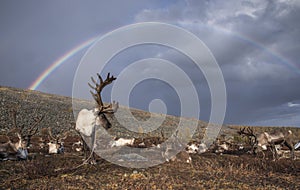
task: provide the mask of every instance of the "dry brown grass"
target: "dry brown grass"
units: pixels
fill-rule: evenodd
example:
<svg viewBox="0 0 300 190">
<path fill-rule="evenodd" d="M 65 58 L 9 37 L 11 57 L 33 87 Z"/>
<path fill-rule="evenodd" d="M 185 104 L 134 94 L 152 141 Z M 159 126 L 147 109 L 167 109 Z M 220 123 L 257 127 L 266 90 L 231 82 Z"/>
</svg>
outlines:
<svg viewBox="0 0 300 190">
<path fill-rule="evenodd" d="M 83 156 L 81 154 L 72 152 L 70 147 L 66 147 L 67 154 L 46 156 L 37 150 L 31 160 L 21 161 L 0 161 L 0 189 L 300 189 L 300 160 L 281 159 L 275 162 L 272 161 L 272 155 L 267 155 L 267 159 L 263 159 L 257 156 L 244 153 L 238 154 L 227 154 L 219 155 L 212 153 L 207 153 L 200 155 L 192 155 L 192 164 L 175 162 L 165 163 L 154 167 L 143 169 L 138 169 L 126 168 L 115 165 L 99 158 L 97 165 L 85 165 L 76 169 L 73 168 L 82 163 Z M 0 125 L 1 129 L 10 128 L 12 124 L 7 109 L 14 103 L 21 105 L 22 111 L 19 122 L 26 124 L 27 120 L 31 119 L 29 111 L 39 106 L 41 114 L 45 114 L 48 116 L 41 122 L 42 127 L 56 127 L 58 130 L 64 127 L 70 127 L 74 120 L 71 107 L 71 102 L 70 98 L 51 95 L 29 91 L 24 91 L 4 87 L 0 87 L 0 103 L 5 106 L 0 107 Z M 166 137 L 173 133 L 178 124 L 178 118 L 172 117 L 168 117 L 164 122 L 162 127 Z M 132 135 L 121 126 L 115 122 L 114 118 L 110 118 L 114 127 L 109 132 L 119 137 L 126 137 Z M 224 127 L 220 133 L 229 136 L 233 136 L 237 143 L 245 140 L 239 137 L 236 132 L 241 126 L 231 126 L 228 128 Z M 207 123 L 199 121 L 198 127 L 194 137 L 201 139 Z M 135 110 L 133 114 L 137 118 L 142 120 L 148 117 L 148 113 Z M 290 128 L 293 132 L 296 138 L 300 139 L 300 130 L 296 128 Z M 255 132 L 274 130 L 274 128 L 256 127 Z M 160 135 L 160 128 L 147 136 L 149 137 L 156 137 Z M 61 121 L 59 126 L 53 126 L 57 121 Z"/>
<path fill-rule="evenodd" d="M 0 189 L 133 189 L 220 189 L 291 189 L 300 189 L 299 177 L 300 171 L 300 160 L 281 159 L 275 162 L 271 160 L 271 154 L 268 159 L 264 160 L 256 156 L 247 154 L 237 155 L 231 155 L 227 154 L 219 155 L 212 153 L 205 153 L 201 155 L 192 155 L 193 162 L 190 164 L 179 162 L 171 162 L 162 164 L 154 167 L 143 169 L 138 169 L 126 168 L 115 165 L 99 158 L 97 165 L 85 165 L 79 168 L 73 169 L 82 162 L 82 155 L 73 152 L 62 155 L 55 155 L 47 156 L 37 154 L 33 160 L 21 161 L 5 161 L 0 162 Z"/>
</svg>

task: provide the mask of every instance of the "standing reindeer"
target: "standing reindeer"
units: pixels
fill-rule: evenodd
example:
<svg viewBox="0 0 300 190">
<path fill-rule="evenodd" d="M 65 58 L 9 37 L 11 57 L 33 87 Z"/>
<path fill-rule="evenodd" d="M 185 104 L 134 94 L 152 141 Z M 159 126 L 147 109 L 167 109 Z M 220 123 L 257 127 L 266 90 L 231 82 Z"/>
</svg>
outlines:
<svg viewBox="0 0 300 190">
<path fill-rule="evenodd" d="M 79 112 L 76 123 L 76 127 L 75 129 L 82 135 L 86 137 L 91 137 L 92 139 L 92 148 L 90 156 L 86 159 L 84 163 L 88 162 L 91 157 L 92 157 L 91 163 L 95 163 L 94 153 L 95 143 L 96 143 L 95 134 L 96 134 L 95 129 L 96 126 L 100 126 L 108 130 L 111 126 L 111 124 L 107 118 L 105 114 L 112 114 L 116 112 L 119 106 L 114 100 L 111 104 L 105 106 L 102 101 L 101 93 L 104 87 L 110 84 L 116 79 L 114 76 L 110 76 L 110 73 L 108 73 L 106 78 L 104 81 L 101 76 L 97 73 L 98 78 L 100 82 L 101 83 L 96 82 L 92 76 L 91 79 L 95 86 L 94 86 L 89 83 L 88 84 L 95 92 L 90 91 L 93 97 L 97 104 L 96 108 L 92 110 L 90 110 L 84 109 Z M 84 150 L 86 153 L 87 146 L 84 140 L 83 139 L 84 145 Z"/>
<path fill-rule="evenodd" d="M 254 139 L 253 149 L 255 152 L 265 150 L 266 150 L 269 146 L 272 152 L 274 160 L 278 159 L 278 153 L 276 148 L 275 145 L 284 145 L 288 147 L 291 153 L 291 158 L 293 159 L 295 158 L 294 153 L 294 147 L 292 142 L 291 137 L 292 132 L 290 130 L 286 132 L 276 131 L 272 133 L 263 132 L 258 135 L 253 134 L 253 130 L 248 127 L 246 133 L 244 128 L 239 131 L 239 134 L 248 136 L 249 137 L 253 137 Z"/>
</svg>

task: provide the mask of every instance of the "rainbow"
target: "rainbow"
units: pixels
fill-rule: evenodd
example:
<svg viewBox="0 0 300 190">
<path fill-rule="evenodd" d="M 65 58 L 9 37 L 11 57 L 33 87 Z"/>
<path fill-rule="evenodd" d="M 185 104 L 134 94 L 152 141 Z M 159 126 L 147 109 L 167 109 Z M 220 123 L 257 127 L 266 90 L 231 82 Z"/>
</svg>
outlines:
<svg viewBox="0 0 300 190">
<path fill-rule="evenodd" d="M 31 90 L 36 90 L 43 81 L 53 72 L 67 60 L 73 56 L 80 51 L 90 46 L 96 39 L 96 37 L 93 37 L 84 42 L 79 45 L 78 45 L 60 57 L 54 62 L 38 76 L 38 78 L 27 88 Z"/>
<path fill-rule="evenodd" d="M 279 60 L 280 64 L 283 64 L 291 70 L 296 73 L 300 75 L 300 65 L 298 65 L 295 63 L 289 60 L 283 55 L 276 50 L 274 49 L 267 48 L 261 43 L 249 36 L 245 35 L 241 33 L 237 33 L 218 25 L 211 26 L 203 25 L 204 28 L 212 28 L 212 29 L 217 31 L 221 31 L 247 43 L 252 45 L 253 46 L 258 48 L 265 52 L 274 58 Z M 182 23 L 177 26 L 182 27 L 186 25 L 186 26 L 193 27 L 190 25 L 194 25 L 196 23 L 186 22 L 180 22 Z"/>
<path fill-rule="evenodd" d="M 59 58 L 54 62 L 45 70 L 38 77 L 27 89 L 36 90 L 43 81 L 53 72 L 67 60 L 73 56 L 80 51 L 90 46 L 96 39 L 96 37 L 94 37 L 77 46 L 72 49 Z M 279 61 L 283 64 L 284 64 L 290 69 L 299 74 L 300 74 L 300 70 L 296 64 L 293 64 L 282 55 L 274 50 L 271 50 L 266 48 L 260 43 L 248 37 L 241 34 L 233 33 L 230 31 L 220 27 L 213 27 L 224 32 L 230 33 L 236 37 L 253 45 L 263 50 L 274 57 L 279 59 Z"/>
<path fill-rule="evenodd" d="M 274 58 L 274 60 L 277 59 L 280 61 L 278 63 L 285 65 L 287 68 L 300 75 L 300 66 L 295 63 L 294 63 L 286 58 L 286 57 L 276 50 L 267 48 L 261 43 L 256 41 L 255 39 L 251 38 L 248 36 L 243 35 L 238 33 L 239 34 L 235 34 L 236 37 L 260 49 L 268 54 Z M 230 34 L 231 32 L 233 36 L 234 34 L 234 32 L 233 34 L 230 30 Z"/>
</svg>

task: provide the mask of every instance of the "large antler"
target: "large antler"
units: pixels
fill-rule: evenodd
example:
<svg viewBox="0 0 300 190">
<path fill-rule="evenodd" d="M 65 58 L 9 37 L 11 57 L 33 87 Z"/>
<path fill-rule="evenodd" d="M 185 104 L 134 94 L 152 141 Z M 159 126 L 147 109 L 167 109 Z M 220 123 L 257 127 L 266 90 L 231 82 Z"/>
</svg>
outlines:
<svg viewBox="0 0 300 190">
<path fill-rule="evenodd" d="M 16 120 L 16 115 L 17 113 L 15 109 L 12 109 L 10 112 L 10 114 L 13 120 L 13 129 L 17 129 L 18 128 Z"/>
<path fill-rule="evenodd" d="M 57 138 L 53 136 L 51 128 L 48 128 L 48 132 L 49 138 L 48 137 L 49 141 L 51 141 L 50 139 L 51 137 L 52 140 L 56 142 L 57 140 Z"/>
<path fill-rule="evenodd" d="M 51 139 L 56 143 L 58 143 L 65 139 L 66 139 L 70 132 L 71 131 L 63 131 L 59 133 L 58 132 L 55 136 L 54 134 L 53 136 L 52 129 L 48 128 L 48 134 Z M 50 138 L 49 141 L 51 141 Z"/>
<path fill-rule="evenodd" d="M 29 124 L 31 125 L 26 127 L 25 126 L 24 124 L 23 124 L 19 126 L 17 123 L 16 119 L 17 111 L 14 109 L 10 111 L 11 116 L 13 120 L 13 129 L 14 129 L 20 132 L 22 136 L 29 136 L 30 137 L 34 135 L 38 132 L 38 124 L 43 120 L 44 116 L 45 115 L 40 116 L 36 116 L 33 118 L 34 122 Z M 33 114 L 36 115 L 36 112 Z"/>
<path fill-rule="evenodd" d="M 118 107 L 118 102 L 117 104 L 114 100 L 113 103 L 108 105 L 109 106 L 104 106 L 101 95 L 102 89 L 106 86 L 112 83 L 116 78 L 117 77 L 111 76 L 110 77 L 110 73 L 108 73 L 106 79 L 103 81 L 102 77 L 97 73 L 100 83 L 97 83 L 95 79 L 92 76 L 91 78 L 92 82 L 96 85 L 94 86 L 89 83 L 88 84 L 91 88 L 95 90 L 97 92 L 93 93 L 94 92 L 90 91 L 93 97 L 97 103 L 98 104 L 99 112 L 100 113 L 113 113 L 117 111 Z"/>
<path fill-rule="evenodd" d="M 10 112 L 11 118 L 12 116 L 13 128 L 7 133 L 14 132 L 15 132 L 22 141 L 26 142 L 26 146 L 28 147 L 30 145 L 31 137 L 35 135 L 38 131 L 39 129 L 38 124 L 43 120 L 44 116 L 45 115 L 40 116 L 36 116 L 33 118 L 34 122 L 30 123 L 30 125 L 25 127 L 25 124 L 19 125 L 17 123 L 17 112 L 18 108 L 16 107 L 10 110 Z M 37 114 L 35 109 L 34 115 L 38 115 Z"/>
<path fill-rule="evenodd" d="M 29 126 L 31 127 L 27 127 L 29 128 L 25 130 L 24 127 L 22 133 L 27 136 L 31 137 L 35 135 L 38 131 L 39 128 L 38 125 L 43 119 L 45 115 L 41 115 L 43 116 L 37 116 L 33 118 L 34 122 Z"/>
</svg>

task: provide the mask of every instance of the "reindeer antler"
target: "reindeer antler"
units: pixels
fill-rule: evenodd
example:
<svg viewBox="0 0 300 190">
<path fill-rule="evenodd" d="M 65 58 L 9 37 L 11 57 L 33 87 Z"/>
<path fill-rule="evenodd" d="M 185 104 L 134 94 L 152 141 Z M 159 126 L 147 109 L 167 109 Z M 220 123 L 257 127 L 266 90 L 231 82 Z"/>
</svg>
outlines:
<svg viewBox="0 0 300 190">
<path fill-rule="evenodd" d="M 54 136 L 52 132 L 52 129 L 48 128 L 48 133 L 51 139 L 55 141 L 56 142 L 62 141 L 62 140 L 66 139 L 70 132 L 71 131 L 63 131 L 59 133 Z"/>
<path fill-rule="evenodd" d="M 249 127 L 245 127 L 239 130 L 241 131 L 238 131 L 238 134 L 247 136 L 249 139 L 251 138 L 255 138 L 254 139 L 254 143 L 257 142 L 257 138 L 253 131 L 254 130 Z M 249 141 L 252 143 L 253 143 L 253 142 Z M 246 132 L 245 130 L 246 129 Z"/>
<path fill-rule="evenodd" d="M 245 128 L 247 127 L 242 127 L 244 128 L 240 128 L 240 131 L 239 129 L 238 134 L 248 136 L 254 136 L 253 130 L 249 127 Z M 247 131 L 244 130 L 248 129 L 247 130 Z"/>
<path fill-rule="evenodd" d="M 119 107 L 119 103 L 114 101 L 113 102 L 108 105 L 109 106 L 104 107 L 104 109 L 100 112 L 105 113 L 115 113 Z"/>
<path fill-rule="evenodd" d="M 25 125 L 23 124 L 19 126 L 18 127 L 16 119 L 17 111 L 14 109 L 13 108 L 10 112 L 11 116 L 13 120 L 13 129 L 17 130 L 23 137 L 27 136 L 27 137 L 35 135 L 38 131 L 38 129 L 37 125 L 43 120 L 44 116 L 45 115 L 40 116 L 36 116 L 33 118 L 34 122 L 35 123 L 31 123 L 30 126 L 25 127 Z M 36 115 L 36 111 L 35 110 L 34 115 Z"/>
<path fill-rule="evenodd" d="M 48 133 L 50 138 L 56 142 L 57 140 L 58 139 L 54 137 L 52 133 L 52 131 L 49 127 L 48 129 Z M 50 140 L 50 139 L 49 138 L 49 140 Z"/>
<path fill-rule="evenodd" d="M 13 120 L 13 128 L 17 129 L 18 127 L 17 128 L 16 115 L 17 113 L 15 109 L 11 109 L 13 110 L 10 110 L 10 114 Z"/>
<path fill-rule="evenodd" d="M 32 124 L 31 125 L 28 130 L 25 130 L 23 127 L 22 133 L 27 136 L 33 136 L 37 133 L 39 128 L 37 127 L 38 125 L 43 119 L 45 115 L 41 115 L 43 116 L 36 116 L 34 119 L 34 123 Z"/>
<path fill-rule="evenodd" d="M 108 73 L 106 78 L 103 82 L 103 80 L 99 73 L 97 73 L 97 75 L 100 81 L 100 83 L 97 83 L 95 79 L 92 76 L 91 78 L 92 82 L 96 85 L 94 86 L 89 83 L 88 84 L 90 87 L 96 91 L 96 93 L 93 93 L 91 90 L 90 92 L 97 103 L 98 104 L 99 112 L 102 113 L 113 113 L 117 111 L 118 107 L 118 102 L 117 104 L 114 100 L 113 103 L 108 105 L 109 106 L 104 106 L 101 95 L 101 93 L 104 87 L 110 84 L 115 80 L 116 80 L 116 77 L 112 76 L 110 76 L 110 73 Z"/>
</svg>

